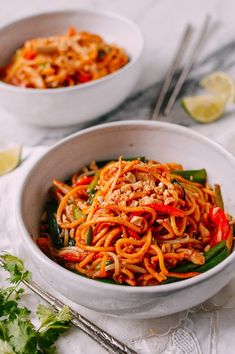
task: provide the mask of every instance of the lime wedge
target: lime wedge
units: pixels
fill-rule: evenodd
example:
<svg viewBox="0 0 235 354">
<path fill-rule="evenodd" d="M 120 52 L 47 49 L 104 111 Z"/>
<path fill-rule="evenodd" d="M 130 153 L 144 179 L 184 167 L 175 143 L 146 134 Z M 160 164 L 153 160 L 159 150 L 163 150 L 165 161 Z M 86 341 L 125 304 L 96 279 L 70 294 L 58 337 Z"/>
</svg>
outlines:
<svg viewBox="0 0 235 354">
<path fill-rule="evenodd" d="M 21 146 L 19 145 L 15 145 L 13 146 L 3 150 L 0 150 L 0 176 L 5 174 L 11 171 L 18 166 L 21 160 Z"/>
<path fill-rule="evenodd" d="M 227 102 L 231 103 L 235 101 L 235 83 L 232 77 L 227 74 L 228 73 L 222 72 L 214 72 L 209 75 L 205 76 L 200 82 L 200 86 L 202 87 L 211 93 L 215 94 L 224 95 L 225 95 Z"/>
<path fill-rule="evenodd" d="M 203 96 L 185 97 L 181 100 L 181 104 L 184 109 L 192 118 L 201 123 L 209 123 L 214 121 L 220 118 L 223 114 L 225 109 L 226 99 L 223 95 L 217 95 L 213 96 L 209 95 L 205 95 Z"/>
</svg>

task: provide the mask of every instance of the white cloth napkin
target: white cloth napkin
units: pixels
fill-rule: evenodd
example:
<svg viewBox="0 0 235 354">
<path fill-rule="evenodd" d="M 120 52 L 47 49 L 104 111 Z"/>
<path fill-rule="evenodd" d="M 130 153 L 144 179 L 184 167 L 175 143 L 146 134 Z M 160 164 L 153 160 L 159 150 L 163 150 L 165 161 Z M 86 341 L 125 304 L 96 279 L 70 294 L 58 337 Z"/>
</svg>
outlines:
<svg viewBox="0 0 235 354">
<path fill-rule="evenodd" d="M 14 171 L 0 178 L 0 250 L 8 251 L 25 259 L 27 268 L 33 272 L 33 280 L 80 313 L 137 351 L 142 354 L 156 354 L 160 353 L 169 354 L 199 354 L 234 353 L 235 341 L 234 331 L 235 327 L 235 281 L 231 283 L 211 300 L 196 308 L 163 318 L 150 320 L 125 320 L 112 318 L 92 311 L 73 303 L 56 292 L 37 274 L 37 269 L 29 262 L 21 244 L 19 230 L 16 223 L 15 210 L 16 194 L 24 175 L 47 148 L 42 147 L 24 149 L 24 157 L 20 166 Z M 104 350 L 90 338 L 79 330 L 74 328 L 67 334 L 60 338 L 57 344 L 58 353 L 69 354 L 105 354 Z M 24 301 L 28 307 L 34 310 L 40 300 L 37 296 L 27 291 Z M 229 139 L 223 140 L 232 151 L 235 146 L 231 130 L 228 135 Z"/>
</svg>

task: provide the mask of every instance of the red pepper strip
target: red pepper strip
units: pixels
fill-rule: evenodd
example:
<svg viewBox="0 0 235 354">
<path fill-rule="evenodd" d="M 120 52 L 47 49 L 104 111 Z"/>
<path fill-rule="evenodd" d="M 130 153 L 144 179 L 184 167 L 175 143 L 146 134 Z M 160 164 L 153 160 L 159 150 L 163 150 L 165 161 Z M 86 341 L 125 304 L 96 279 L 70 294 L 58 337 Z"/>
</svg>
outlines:
<svg viewBox="0 0 235 354">
<path fill-rule="evenodd" d="M 128 229 L 128 233 L 131 238 L 132 236 L 132 238 L 137 240 L 141 240 L 141 237 L 134 231 L 130 229 Z"/>
<path fill-rule="evenodd" d="M 75 187 L 76 187 L 80 185 L 86 185 L 91 183 L 94 177 L 95 176 L 84 176 L 80 178 L 79 178 L 77 182 L 72 186 Z"/>
<path fill-rule="evenodd" d="M 184 211 L 179 209 L 172 206 L 166 205 L 159 203 L 151 203 L 144 206 L 146 206 L 155 209 L 153 210 L 160 212 L 158 213 L 163 213 L 168 214 L 172 216 L 184 217 L 185 215 Z"/>
<path fill-rule="evenodd" d="M 68 32 L 67 30 L 67 34 L 70 38 L 71 37 L 77 34 L 77 31 L 75 27 L 69 27 Z"/>
<path fill-rule="evenodd" d="M 215 227 L 215 231 L 211 238 L 210 245 L 212 247 L 216 245 L 218 243 L 229 238 L 230 234 L 231 231 L 230 226 L 225 214 L 221 208 L 219 207 L 214 207 L 210 209 L 209 214 L 209 220 L 213 223 L 211 224 Z"/>
<path fill-rule="evenodd" d="M 34 59 L 36 56 L 36 52 L 31 51 L 27 50 L 25 52 L 24 50 L 23 56 L 25 59 L 30 60 Z"/>
<path fill-rule="evenodd" d="M 59 255 L 58 257 L 63 259 L 64 261 L 69 262 L 80 262 L 87 256 L 87 252 L 86 254 L 81 254 L 77 256 L 73 254 L 69 253 L 64 253 L 66 254 Z"/>
<path fill-rule="evenodd" d="M 49 251 L 50 242 L 48 238 L 44 237 L 39 237 L 36 241 L 39 247 L 43 252 L 47 254 Z"/>
<path fill-rule="evenodd" d="M 84 72 L 79 72 L 78 75 L 78 79 L 80 83 L 84 83 L 90 81 L 92 79 L 92 75 L 89 73 L 87 73 L 83 71 Z"/>
</svg>

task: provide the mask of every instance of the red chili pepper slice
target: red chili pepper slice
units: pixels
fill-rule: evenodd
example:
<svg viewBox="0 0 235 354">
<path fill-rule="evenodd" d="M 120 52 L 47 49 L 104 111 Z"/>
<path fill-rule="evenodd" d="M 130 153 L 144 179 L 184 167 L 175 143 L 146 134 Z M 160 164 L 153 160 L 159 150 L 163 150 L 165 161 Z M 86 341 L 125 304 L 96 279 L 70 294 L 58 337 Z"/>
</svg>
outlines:
<svg viewBox="0 0 235 354">
<path fill-rule="evenodd" d="M 141 237 L 134 231 L 130 229 L 128 229 L 128 233 L 131 238 L 132 236 L 132 238 L 137 240 L 141 240 Z"/>
<path fill-rule="evenodd" d="M 64 261 L 69 262 L 80 262 L 85 258 L 87 254 L 81 254 L 77 256 L 73 254 L 69 253 L 66 253 L 62 255 L 59 255 L 59 258 L 62 258 Z"/>
<path fill-rule="evenodd" d="M 36 56 L 36 52 L 27 50 L 25 50 L 23 54 L 23 57 L 28 60 L 31 60 L 35 58 Z"/>
<path fill-rule="evenodd" d="M 168 214 L 172 216 L 184 217 L 185 215 L 184 211 L 172 206 L 166 205 L 159 203 L 151 203 L 146 205 L 144 205 L 151 208 L 160 213 L 167 214 Z"/>
<path fill-rule="evenodd" d="M 78 180 L 74 185 L 74 187 L 76 187 L 80 185 L 86 185 L 91 183 L 94 177 L 95 176 L 84 176 L 78 179 Z"/>
<path fill-rule="evenodd" d="M 83 71 L 84 72 L 79 72 L 78 75 L 78 79 L 80 83 L 84 83 L 90 81 L 92 79 L 92 75 L 89 73 L 87 73 Z"/>
<path fill-rule="evenodd" d="M 77 31 L 75 27 L 70 27 L 67 32 L 67 34 L 70 38 L 71 37 L 77 34 Z"/>
<path fill-rule="evenodd" d="M 44 237 L 39 237 L 36 241 L 39 247 L 43 252 L 47 254 L 49 251 L 50 242 L 48 238 Z"/>
<path fill-rule="evenodd" d="M 212 247 L 218 243 L 229 238 L 231 230 L 230 227 L 229 223 L 223 210 L 219 207 L 214 207 L 209 210 L 209 221 L 211 222 L 215 229 L 210 242 L 210 246 Z"/>
</svg>

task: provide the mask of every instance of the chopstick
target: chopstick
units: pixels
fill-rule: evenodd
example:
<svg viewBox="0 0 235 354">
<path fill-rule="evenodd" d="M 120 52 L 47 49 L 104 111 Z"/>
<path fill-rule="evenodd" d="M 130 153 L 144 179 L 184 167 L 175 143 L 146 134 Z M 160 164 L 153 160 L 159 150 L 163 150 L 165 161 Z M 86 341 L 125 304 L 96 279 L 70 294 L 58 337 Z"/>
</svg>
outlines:
<svg viewBox="0 0 235 354">
<path fill-rule="evenodd" d="M 110 353 L 115 354 L 137 354 L 136 352 L 106 332 L 84 317 L 80 314 L 69 307 L 72 314 L 72 318 L 71 323 L 87 334 L 100 345 Z M 60 311 L 65 305 L 64 303 L 40 287 L 32 281 L 28 282 L 27 280 L 22 282 L 31 290 L 38 295 L 54 308 L 56 311 Z M 2 264 L 6 263 L 0 259 L 0 263 Z"/>
<path fill-rule="evenodd" d="M 178 67 L 188 47 L 193 31 L 193 27 L 189 24 L 188 24 L 185 29 L 179 45 L 173 60 L 168 70 L 164 81 L 161 90 L 155 107 L 152 115 L 150 119 L 154 120 L 155 119 L 159 118 L 160 113 L 163 102 L 172 80 L 172 78 Z"/>
<path fill-rule="evenodd" d="M 154 110 L 151 119 L 158 119 L 162 110 L 165 116 L 170 114 L 180 91 L 192 68 L 193 64 L 200 52 L 206 39 L 208 32 L 210 24 L 210 16 L 206 16 L 201 28 L 197 41 L 191 52 L 190 56 L 181 72 L 171 95 L 164 110 L 163 104 L 165 100 L 168 89 L 172 81 L 173 77 L 186 50 L 190 40 L 192 36 L 192 29 L 190 32 L 189 27 L 191 25 L 187 25 L 186 29 L 180 43 L 178 50 L 174 59 L 167 73 L 159 96 Z"/>
<path fill-rule="evenodd" d="M 207 36 L 209 28 L 210 22 L 210 18 L 211 17 L 207 16 L 204 21 L 197 41 L 195 46 L 193 49 L 188 62 L 183 69 L 178 80 L 171 96 L 164 111 L 164 115 L 169 115 L 172 110 L 173 107 L 177 97 L 189 73 L 192 67 L 195 60 L 199 54 L 201 50 Z"/>
</svg>

